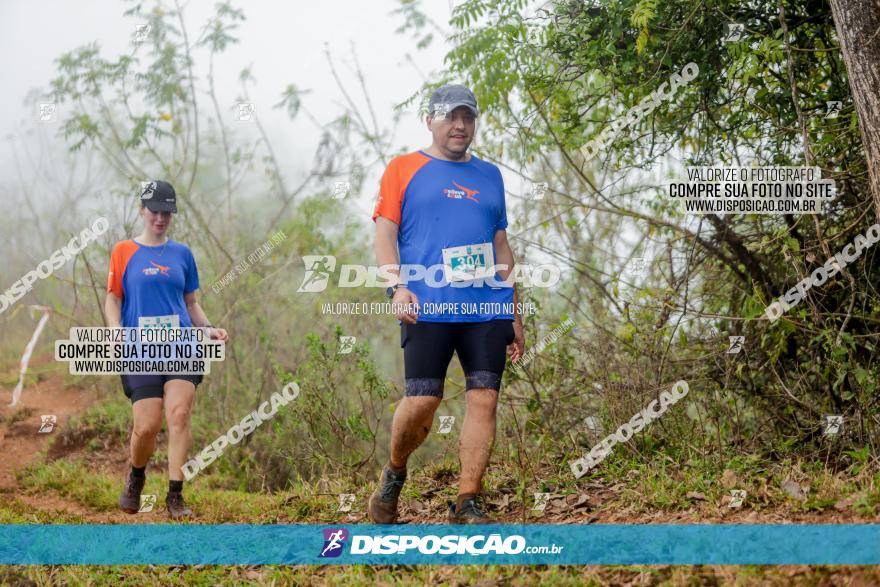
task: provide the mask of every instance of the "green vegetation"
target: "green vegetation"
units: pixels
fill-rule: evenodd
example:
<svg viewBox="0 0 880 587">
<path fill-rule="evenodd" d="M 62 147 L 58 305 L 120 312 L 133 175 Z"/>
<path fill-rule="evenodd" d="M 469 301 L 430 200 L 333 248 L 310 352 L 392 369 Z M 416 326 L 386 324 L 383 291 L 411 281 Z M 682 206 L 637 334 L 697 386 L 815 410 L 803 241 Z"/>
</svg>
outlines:
<svg viewBox="0 0 880 587">
<path fill-rule="evenodd" d="M 876 515 L 880 498 L 877 335 L 880 266 L 873 248 L 773 323 L 764 318 L 764 309 L 876 221 L 868 155 L 854 96 L 829 1 L 823 0 L 557 0 L 535 9 L 525 0 L 462 0 L 453 10 L 443 73 L 421 87 L 407 87 L 404 108 L 421 102 L 424 92 L 449 80 L 470 84 L 483 111 L 475 154 L 505 169 L 510 236 L 519 264 L 554 263 L 564 269 L 564 280 L 550 289 L 521 287 L 520 300 L 537 308 L 524 319 L 528 349 L 569 318 L 577 324 L 517 372 L 504 374 L 495 451 L 484 485 L 491 512 L 506 521 L 590 522 L 666 518 L 716 522 L 741 514 L 726 506 L 732 489 L 745 490 L 750 521 Z M 331 198 L 333 180 L 344 177 L 359 194 L 367 176 L 405 149 L 393 141 L 394 129 L 379 127 L 370 100 L 348 102 L 337 118 L 324 125 L 312 168 L 294 189 L 259 120 L 251 137 L 231 130 L 212 76 L 246 14 L 224 1 L 207 23 L 191 23 L 181 9 L 130 4 L 127 15 L 152 27 L 148 38 L 128 54 L 109 56 L 92 42 L 60 56 L 49 94 L 65 111 L 62 136 L 74 159 L 91 152 L 108 171 L 106 210 L 122 210 L 105 240 L 82 253 L 69 283 L 55 279 L 37 284 L 56 312 L 37 354 L 73 325 L 102 325 L 103 278 L 112 243 L 136 233 L 131 194 L 144 178 L 162 176 L 176 185 L 181 202 L 172 237 L 191 246 L 200 265 L 203 306 L 213 322 L 229 330 L 228 358 L 200 386 L 193 422 L 193 455 L 292 380 L 302 394 L 188 484 L 187 493 L 202 522 L 311 523 L 357 521 L 386 453 L 391 416 L 402 393 L 399 333 L 392 317 L 324 315 L 323 304 L 386 301 L 381 288 L 340 289 L 332 278 L 323 293 L 300 293 L 306 255 L 332 255 L 342 264 L 373 264 L 370 221 L 345 200 Z M 529 584 L 831 584 L 854 578 L 853 569 L 408 567 L 405 576 L 386 568 L 222 568 L 206 567 L 1 569 L 0 582 L 27 584 Z M 67 377 L 66 382 L 100 389 L 98 403 L 60 431 L 44 456 L 18 474 L 26 496 L 53 496 L 93 514 L 114 514 L 129 433 L 130 409 L 113 379 Z M 716 166 L 816 166 L 837 185 L 837 197 L 820 215 L 685 215 L 666 194 L 667 183 L 686 180 L 685 167 Z M 457 437 L 433 434 L 414 458 L 404 496 L 416 521 L 438 521 L 455 490 Z M 569 465 L 682 378 L 690 394 L 578 480 Z M 699 74 L 588 159 L 581 148 L 692 62 Z M 15 386 L 18 353 L 31 325 L 21 305 L 4 318 L 0 386 Z M 16 498 L 0 501 L 0 523 L 88 522 L 75 511 L 47 512 Z M 401 0 L 396 16 L 420 48 L 435 43 L 439 27 L 423 14 L 421 0 Z M 461 369 L 454 361 L 439 414 L 461 416 L 465 405 Z M 306 94 L 292 81 L 275 105 L 297 122 L 307 114 Z M 164 437 L 149 473 L 148 490 L 164 497 Z M 279 229 L 287 236 L 271 254 L 246 268 L 241 262 Z M 31 366 L 25 385 L 38 385 L 59 367 L 44 363 Z M 822 434 L 826 415 L 842 415 L 844 424 L 836 435 Z M 745 39 L 724 43 L 725 25 L 743 23 Z M 544 515 L 531 510 L 536 491 L 553 494 Z M 254 88 L 256 74 L 249 67 L 239 75 L 242 97 Z M 351 515 L 337 511 L 340 492 L 357 495 Z M 341 336 L 357 337 L 353 353 L 338 353 Z M 839 117 L 825 117 L 826 101 L 843 102 Z M 740 352 L 729 352 L 729 336 L 745 337 Z M 358 78 L 359 90 L 369 97 L 369 79 Z M 545 198 L 532 197 L 539 183 L 547 184 Z M 879 582 L 868 570 L 854 580 Z M 631 270 L 638 259 L 646 260 L 643 273 Z"/>
</svg>

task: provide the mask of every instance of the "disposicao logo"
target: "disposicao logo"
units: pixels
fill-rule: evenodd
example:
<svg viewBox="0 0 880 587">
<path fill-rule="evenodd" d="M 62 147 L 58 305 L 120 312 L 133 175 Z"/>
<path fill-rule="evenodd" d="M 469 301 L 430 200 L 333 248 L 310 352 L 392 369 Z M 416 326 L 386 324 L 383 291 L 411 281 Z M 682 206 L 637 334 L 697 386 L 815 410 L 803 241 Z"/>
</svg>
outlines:
<svg viewBox="0 0 880 587">
<path fill-rule="evenodd" d="M 532 550 L 542 549 L 548 553 L 556 554 L 564 548 L 555 546 L 527 547 L 525 537 L 518 535 L 512 535 L 504 538 L 499 534 L 491 534 L 487 537 L 483 535 L 466 536 L 462 535 L 434 535 L 418 536 L 414 535 L 352 536 L 351 555 L 372 554 L 406 554 L 410 550 L 416 550 L 419 554 L 434 555 L 468 554 L 474 556 L 493 554 L 514 555 Z"/>
<path fill-rule="evenodd" d="M 347 529 L 331 529 L 322 529 L 324 537 L 324 543 L 322 551 L 319 556 L 323 558 L 337 557 L 341 555 L 343 551 L 343 545 L 350 535 Z"/>
<path fill-rule="evenodd" d="M 345 542 L 350 540 L 349 555 L 405 555 L 410 554 L 433 555 L 468 555 L 472 556 L 493 555 L 546 554 L 559 555 L 565 547 L 554 544 L 536 545 L 529 546 L 524 536 L 515 534 L 504 537 L 497 533 L 486 535 L 383 535 L 379 536 L 352 534 L 343 528 L 323 529 L 324 545 L 319 558 L 339 557 L 344 549 Z"/>
<path fill-rule="evenodd" d="M 507 264 L 498 264 L 484 268 L 485 258 L 481 262 L 479 275 L 476 271 L 476 265 L 436 264 L 429 267 L 413 264 L 373 266 L 346 264 L 340 266 L 337 287 L 344 288 L 369 287 L 374 288 L 387 288 L 400 280 L 403 283 L 420 282 L 431 288 L 456 287 L 487 287 L 495 289 L 512 286 L 514 282 L 524 287 L 550 288 L 560 281 L 561 271 L 557 265 L 545 264 L 534 266 L 519 263 L 514 266 L 512 278 L 501 280 L 499 272 L 508 270 Z M 329 255 L 311 255 L 302 257 L 305 270 L 302 283 L 297 290 L 298 293 L 319 293 L 325 291 L 336 268 L 336 257 Z M 446 274 L 457 269 L 464 270 L 472 276 L 474 280 L 460 282 L 450 281 Z M 399 271 L 399 275 L 393 272 L 393 269 Z"/>
<path fill-rule="evenodd" d="M 329 279 L 335 269 L 336 264 L 336 260 L 335 256 L 327 255 L 308 255 L 303 257 L 304 265 L 306 269 L 302 284 L 297 291 L 301 293 L 317 293 L 325 290 Z"/>
<path fill-rule="evenodd" d="M 109 221 L 104 217 L 99 217 L 91 225 L 69 240 L 67 244 L 53 252 L 48 259 L 44 260 L 14 283 L 4 292 L 0 292 L 0 314 L 29 292 L 32 288 L 37 279 L 46 279 L 62 266 L 84 250 L 91 243 L 97 241 L 99 236 L 104 234 L 110 227 Z"/>
</svg>

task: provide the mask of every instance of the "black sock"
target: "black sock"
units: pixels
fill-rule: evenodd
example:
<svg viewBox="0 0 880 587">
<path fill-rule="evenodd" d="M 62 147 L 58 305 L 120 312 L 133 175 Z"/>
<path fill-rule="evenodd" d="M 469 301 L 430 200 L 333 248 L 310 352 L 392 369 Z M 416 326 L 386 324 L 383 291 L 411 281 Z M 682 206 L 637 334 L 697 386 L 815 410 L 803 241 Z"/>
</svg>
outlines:
<svg viewBox="0 0 880 587">
<path fill-rule="evenodd" d="M 132 477 L 139 478 L 145 478 L 145 473 L 146 465 L 143 467 L 137 467 L 131 466 L 131 473 Z"/>
<path fill-rule="evenodd" d="M 183 480 L 169 480 L 169 493 L 174 492 L 178 493 L 182 492 L 183 484 Z"/>
</svg>

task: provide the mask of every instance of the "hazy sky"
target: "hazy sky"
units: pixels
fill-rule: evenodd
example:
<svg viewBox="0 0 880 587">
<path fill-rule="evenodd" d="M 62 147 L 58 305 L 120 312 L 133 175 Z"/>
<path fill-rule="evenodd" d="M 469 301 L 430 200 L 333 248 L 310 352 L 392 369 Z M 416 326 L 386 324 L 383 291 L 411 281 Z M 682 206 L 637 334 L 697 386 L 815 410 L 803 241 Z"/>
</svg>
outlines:
<svg viewBox="0 0 880 587">
<path fill-rule="evenodd" d="M 324 0 L 320 2 L 281 3 L 277 1 L 259 0 L 232 4 L 244 11 L 246 17 L 236 34 L 241 42 L 228 48 L 215 72 L 221 107 L 232 107 L 239 92 L 238 74 L 249 65 L 258 82 L 250 96 L 279 156 L 289 183 L 295 183 L 310 166 L 320 132 L 303 118 L 291 123 L 284 111 L 272 109 L 286 86 L 292 83 L 311 92 L 302 101 L 320 122 L 328 122 L 340 113 L 343 100 L 330 73 L 324 53 L 326 46 L 337 61 L 338 70 L 351 89 L 355 89 L 355 78 L 346 64 L 351 64 L 352 47 L 356 51 L 381 128 L 391 128 L 392 106 L 409 96 L 433 73 L 441 68 L 445 45 L 440 39 L 424 50 L 417 50 L 410 35 L 394 33 L 403 22 L 402 17 L 390 14 L 398 5 L 396 1 Z M 78 2 L 55 0 L 4 0 L 0 6 L 0 52 L 7 57 L 0 103 L 1 169 L 4 187 L 11 187 L 9 134 L 21 135 L 24 120 L 35 115 L 36 105 L 23 103 L 27 94 L 34 88 L 45 88 L 56 73 L 54 60 L 63 53 L 93 41 L 99 42 L 104 58 L 112 59 L 129 51 L 133 29 L 138 21 L 122 14 L 132 4 L 118 0 L 93 0 Z M 402 118 L 394 145 L 419 148 L 430 143 L 430 136 L 418 122 L 414 110 Z M 190 0 L 185 9 L 191 40 L 214 11 L 213 0 Z M 445 0 L 429 0 L 426 7 L 432 19 L 446 29 L 452 6 Z M 375 189 L 375 180 L 366 186 L 357 208 L 369 209 Z M 410 53 L 415 67 L 405 57 Z M 207 67 L 206 59 L 196 65 Z"/>
</svg>

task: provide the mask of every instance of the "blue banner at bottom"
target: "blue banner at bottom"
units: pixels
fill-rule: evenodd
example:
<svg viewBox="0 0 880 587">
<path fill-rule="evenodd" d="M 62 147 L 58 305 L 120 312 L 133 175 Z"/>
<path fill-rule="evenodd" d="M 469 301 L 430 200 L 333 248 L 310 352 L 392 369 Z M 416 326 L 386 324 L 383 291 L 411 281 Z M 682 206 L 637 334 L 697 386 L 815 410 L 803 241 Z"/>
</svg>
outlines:
<svg viewBox="0 0 880 587">
<path fill-rule="evenodd" d="M 182 525 L 154 524 L 146 525 L 0 525 L 0 564 L 515 564 L 880 564 L 880 525 L 491 525 L 469 526 L 433 525 Z"/>
</svg>

